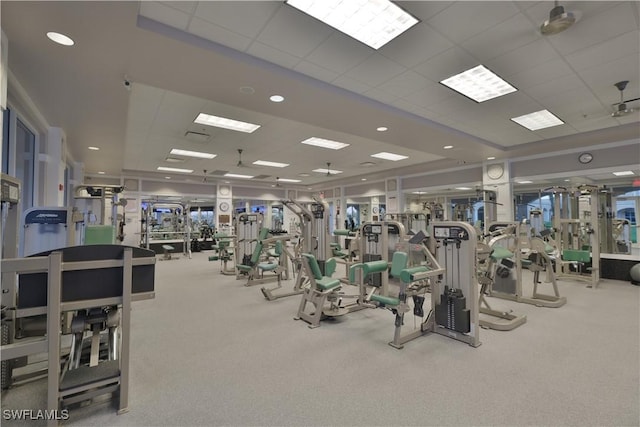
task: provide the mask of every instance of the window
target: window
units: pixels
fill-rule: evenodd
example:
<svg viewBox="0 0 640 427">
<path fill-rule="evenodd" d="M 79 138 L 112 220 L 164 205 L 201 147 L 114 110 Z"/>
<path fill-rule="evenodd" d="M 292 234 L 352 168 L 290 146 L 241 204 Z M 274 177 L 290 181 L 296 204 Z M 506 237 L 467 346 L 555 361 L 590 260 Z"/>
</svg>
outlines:
<svg viewBox="0 0 640 427">
<path fill-rule="evenodd" d="M 10 142 L 9 137 L 9 110 L 2 109 L 3 119 L 3 123 L 2 146 L 2 168 L 1 166 L 2 173 L 9 174 L 9 146 Z"/>
<path fill-rule="evenodd" d="M 35 135 L 19 118 L 16 122 L 16 171 L 15 175 L 22 183 L 22 193 L 21 198 L 23 210 L 33 207 L 34 203 L 34 175 L 35 153 Z"/>
</svg>

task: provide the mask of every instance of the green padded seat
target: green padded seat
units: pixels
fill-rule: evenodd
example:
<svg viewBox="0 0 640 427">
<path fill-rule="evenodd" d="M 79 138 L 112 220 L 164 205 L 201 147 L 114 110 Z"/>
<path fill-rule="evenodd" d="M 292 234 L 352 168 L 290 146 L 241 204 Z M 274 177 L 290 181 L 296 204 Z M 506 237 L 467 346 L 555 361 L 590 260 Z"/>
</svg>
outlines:
<svg viewBox="0 0 640 427">
<path fill-rule="evenodd" d="M 398 298 L 390 297 L 386 297 L 381 295 L 375 294 L 371 295 L 371 300 L 374 301 L 378 302 L 382 304 L 391 306 L 395 306 L 400 304 L 400 300 Z"/>
<path fill-rule="evenodd" d="M 275 270 L 278 266 L 278 264 L 276 263 L 272 263 L 264 262 L 258 264 L 258 268 L 265 271 L 270 271 Z"/>
<path fill-rule="evenodd" d="M 411 283 L 413 280 L 413 276 L 414 274 L 429 271 L 429 268 L 425 266 L 418 266 L 410 268 L 404 269 L 401 271 L 400 278 L 403 283 Z"/>
<path fill-rule="evenodd" d="M 340 285 L 340 281 L 339 279 L 335 279 L 328 277 L 324 277 L 321 279 L 316 279 L 316 284 L 319 289 L 324 291 L 332 289 Z"/>
<path fill-rule="evenodd" d="M 210 256 L 208 257 L 208 261 L 218 261 L 219 259 L 220 258 L 216 255 L 212 256 Z"/>
<path fill-rule="evenodd" d="M 591 262 L 591 256 L 589 251 L 581 250 L 564 250 L 562 253 L 562 258 L 564 261 L 585 262 Z"/>
<path fill-rule="evenodd" d="M 244 265 L 240 264 L 236 266 L 240 271 L 247 272 L 251 271 L 253 269 L 253 265 L 254 265 L 259 261 L 260 255 L 262 251 L 263 245 L 261 241 L 257 241 L 259 242 L 256 242 L 256 247 L 255 247 L 250 260 L 252 265 Z"/>
<path fill-rule="evenodd" d="M 334 248 L 332 251 L 333 256 L 335 256 L 343 259 L 348 257 L 348 254 L 345 252 Z"/>
<path fill-rule="evenodd" d="M 490 256 L 493 260 L 497 260 L 514 257 L 514 254 L 510 251 L 500 246 L 495 246 L 494 248 L 493 246 Z"/>
<path fill-rule="evenodd" d="M 554 252 L 554 247 L 550 245 L 546 244 L 545 245 L 545 252 L 548 254 L 550 254 Z"/>
<path fill-rule="evenodd" d="M 379 272 L 386 271 L 388 267 L 388 265 L 387 261 L 381 260 L 377 261 L 372 261 L 364 263 L 363 264 L 363 273 L 365 276 L 369 274 Z"/>
<path fill-rule="evenodd" d="M 355 284 L 355 278 L 356 270 L 360 268 L 363 268 L 364 264 L 360 263 L 356 264 L 354 264 L 349 267 L 349 283 L 353 284 L 354 282 Z"/>
<path fill-rule="evenodd" d="M 315 257 L 312 254 L 305 253 L 301 254 L 307 259 L 311 272 L 314 277 L 317 288 L 323 291 L 329 290 L 339 286 L 340 284 L 340 280 L 331 278 L 323 275 L 321 271 L 318 263 Z M 331 258 L 325 262 L 325 268 L 329 275 L 335 271 L 336 263 L 335 259 Z"/>
</svg>

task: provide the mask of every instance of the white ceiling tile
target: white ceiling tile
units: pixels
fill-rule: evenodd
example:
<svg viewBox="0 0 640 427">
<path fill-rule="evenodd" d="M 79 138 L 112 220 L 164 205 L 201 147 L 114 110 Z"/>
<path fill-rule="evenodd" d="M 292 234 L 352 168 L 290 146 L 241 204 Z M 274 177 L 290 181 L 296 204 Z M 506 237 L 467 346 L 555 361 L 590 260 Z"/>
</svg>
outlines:
<svg viewBox="0 0 640 427">
<path fill-rule="evenodd" d="M 340 74 L 343 74 L 363 61 L 368 57 L 373 55 L 375 51 L 347 36 L 337 31 L 333 33 L 308 55 L 305 59 L 316 64 Z"/>
<path fill-rule="evenodd" d="M 249 54 L 265 60 L 282 66 L 288 68 L 293 68 L 300 62 L 300 58 L 272 47 L 257 42 L 253 42 L 247 51 Z"/>
<path fill-rule="evenodd" d="M 422 20 L 427 20 L 455 2 L 449 1 L 398 1 L 397 4 L 406 11 L 418 18 Z"/>
<path fill-rule="evenodd" d="M 443 52 L 424 62 L 412 68 L 416 72 L 428 78 L 434 82 L 438 82 L 453 75 L 457 74 L 479 65 L 479 61 L 474 56 L 470 55 L 467 51 L 456 46 Z"/>
<path fill-rule="evenodd" d="M 613 85 L 617 82 L 625 80 L 631 82 L 625 91 L 625 98 L 638 90 L 640 79 L 640 61 L 638 56 L 633 55 L 627 57 L 596 66 L 580 72 L 578 74 L 593 90 L 597 94 L 601 94 L 603 96 L 610 91 L 611 95 L 611 102 L 617 102 L 619 99 L 619 92 Z"/>
<path fill-rule="evenodd" d="M 517 49 L 538 40 L 540 36 L 531 30 L 530 22 L 523 14 L 520 13 L 465 41 L 460 45 L 473 54 L 483 62 L 487 60 Z"/>
<path fill-rule="evenodd" d="M 140 7 L 140 14 L 151 19 L 182 30 L 186 30 L 189 22 L 190 16 L 189 14 L 165 5 L 160 3 L 152 2 L 141 2 Z"/>
<path fill-rule="evenodd" d="M 400 97 L 404 97 L 408 95 L 430 83 L 425 77 L 411 70 L 407 70 L 379 86 L 379 88 Z"/>
<path fill-rule="evenodd" d="M 437 110 L 439 103 L 444 100 L 452 97 L 453 95 L 450 89 L 438 83 L 429 82 L 428 84 L 424 84 L 419 87 L 415 87 L 414 91 L 410 92 L 402 98 L 406 100 L 406 101 L 424 108 L 430 108 L 433 110 Z"/>
<path fill-rule="evenodd" d="M 533 98 L 539 101 L 542 101 L 546 98 L 554 96 L 571 90 L 578 89 L 585 90 L 588 88 L 580 78 L 573 74 L 570 74 L 527 88 L 523 91 Z"/>
<path fill-rule="evenodd" d="M 459 43 L 472 37 L 494 26 L 518 13 L 518 9 L 510 2 L 460 1 L 462 2 L 456 2 L 439 13 L 427 20 L 427 23 L 454 42 Z"/>
<path fill-rule="evenodd" d="M 538 40 L 508 52 L 484 62 L 486 66 L 499 75 L 505 78 L 533 67 L 537 65 L 560 57 L 557 53 L 545 39 L 538 39 Z"/>
<path fill-rule="evenodd" d="M 352 69 L 345 73 L 346 76 L 372 86 L 377 86 L 387 81 L 406 70 L 406 68 L 394 62 L 379 54 L 374 54 Z"/>
<path fill-rule="evenodd" d="M 589 47 L 572 54 L 566 56 L 566 60 L 574 69 L 579 71 L 603 64 L 628 56 L 632 54 L 640 52 L 640 34 L 638 30 L 634 30 L 617 37 Z"/>
<path fill-rule="evenodd" d="M 562 55 L 566 55 L 602 42 L 633 30 L 638 30 L 638 25 L 632 5 L 628 2 L 610 8 L 604 9 L 601 12 L 594 15 L 584 15 L 582 20 L 575 23 L 572 27 L 557 35 L 548 37 L 550 41 Z"/>
<path fill-rule="evenodd" d="M 327 69 L 315 64 L 308 61 L 303 60 L 295 66 L 294 69 L 299 72 L 322 81 L 330 82 L 336 78 L 339 74 L 333 71 Z"/>
<path fill-rule="evenodd" d="M 553 59 L 555 60 L 548 61 L 537 66 L 513 75 L 509 77 L 509 82 L 517 88 L 520 89 L 524 89 L 573 73 L 573 72 L 563 59 Z"/>
<path fill-rule="evenodd" d="M 446 50 L 452 47 L 453 43 L 448 40 L 425 23 L 419 23 L 400 36 L 378 50 L 379 53 L 397 62 L 406 67 L 410 68 L 423 62 L 437 54 Z"/>
<path fill-rule="evenodd" d="M 301 58 L 305 57 L 329 37 L 334 30 L 330 27 L 311 17 L 291 7 L 283 6 L 276 13 L 260 33 L 257 39 L 260 42 Z"/>
<path fill-rule="evenodd" d="M 381 102 L 385 104 L 391 104 L 394 100 L 398 99 L 398 96 L 388 92 L 375 88 L 373 88 L 363 93 L 363 95 L 367 97 Z"/>
<path fill-rule="evenodd" d="M 565 125 L 560 125 L 552 127 L 539 130 L 535 132 L 541 139 L 547 139 L 560 137 L 570 135 L 575 133 L 575 129 L 570 125 L 564 124 Z"/>
<path fill-rule="evenodd" d="M 162 4 L 172 7 L 172 8 L 177 9 L 189 14 L 191 14 L 195 11 L 198 1 L 163 1 Z"/>
<path fill-rule="evenodd" d="M 192 19 L 188 29 L 189 32 L 203 38 L 226 46 L 241 51 L 245 51 L 251 42 L 251 39 L 229 30 L 196 17 L 192 18 Z"/>
<path fill-rule="evenodd" d="M 352 92 L 358 93 L 362 94 L 373 87 L 357 80 L 351 78 L 345 75 L 343 75 L 336 78 L 332 83 L 337 86 L 348 90 Z"/>
<path fill-rule="evenodd" d="M 196 9 L 195 16 L 247 37 L 252 38 L 256 37 L 270 19 L 282 5 L 276 2 L 258 1 L 247 2 L 243 1 L 199 1 Z"/>
</svg>

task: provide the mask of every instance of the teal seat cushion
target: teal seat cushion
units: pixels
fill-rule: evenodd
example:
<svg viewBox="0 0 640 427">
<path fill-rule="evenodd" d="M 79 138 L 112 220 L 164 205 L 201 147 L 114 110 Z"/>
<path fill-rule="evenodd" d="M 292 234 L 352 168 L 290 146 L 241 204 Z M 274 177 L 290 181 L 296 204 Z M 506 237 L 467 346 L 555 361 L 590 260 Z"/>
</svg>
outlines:
<svg viewBox="0 0 640 427">
<path fill-rule="evenodd" d="M 409 269 L 404 269 L 401 271 L 400 278 L 403 283 L 411 283 L 413 280 L 413 275 L 417 273 L 425 272 L 429 270 L 430 269 L 425 266 L 416 266 L 418 267 L 407 268 Z"/>
<path fill-rule="evenodd" d="M 381 260 L 377 261 L 373 261 L 367 262 L 363 264 L 363 273 L 365 276 L 369 274 L 379 272 L 386 271 L 388 267 L 388 265 L 387 261 Z"/>
<path fill-rule="evenodd" d="M 500 246 L 495 246 L 494 248 L 493 246 L 490 256 L 493 260 L 497 260 L 514 257 L 514 254 L 510 251 Z"/>
<path fill-rule="evenodd" d="M 393 254 L 391 268 L 390 272 L 393 277 L 398 277 L 401 275 L 401 271 L 407 267 L 408 259 L 408 254 L 405 252 L 398 251 Z"/>
<path fill-rule="evenodd" d="M 397 298 L 392 297 L 388 297 L 376 294 L 371 295 L 371 300 L 374 301 L 378 302 L 385 305 L 395 306 L 400 304 L 400 300 Z"/>
<path fill-rule="evenodd" d="M 259 262 L 258 267 L 260 270 L 269 271 L 275 270 L 278 266 L 278 264 L 276 263 L 268 263 L 264 262 L 266 263 L 260 263 Z"/>
<path fill-rule="evenodd" d="M 316 279 L 316 282 L 317 288 L 324 291 L 332 289 L 337 287 L 341 284 L 339 279 L 335 279 L 328 277 L 324 277 L 320 279 Z"/>
<path fill-rule="evenodd" d="M 240 271 L 247 272 L 251 271 L 253 267 L 252 266 L 244 265 L 237 265 L 237 267 Z"/>
<path fill-rule="evenodd" d="M 586 263 L 591 261 L 591 256 L 590 251 L 586 250 L 569 250 L 567 249 L 562 252 L 562 259 L 566 261 L 582 262 Z"/>
</svg>

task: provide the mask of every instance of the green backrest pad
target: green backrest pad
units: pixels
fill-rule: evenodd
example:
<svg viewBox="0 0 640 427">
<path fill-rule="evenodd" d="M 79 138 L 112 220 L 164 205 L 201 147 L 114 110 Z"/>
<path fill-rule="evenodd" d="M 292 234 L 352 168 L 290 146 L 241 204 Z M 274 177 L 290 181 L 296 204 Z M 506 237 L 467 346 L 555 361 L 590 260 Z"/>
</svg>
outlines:
<svg viewBox="0 0 640 427">
<path fill-rule="evenodd" d="M 333 258 L 329 258 L 325 263 L 325 272 L 324 276 L 326 276 L 331 277 L 335 271 L 337 266 L 337 261 Z"/>
<path fill-rule="evenodd" d="M 390 272 L 393 277 L 400 277 L 402 270 L 407 267 L 408 259 L 408 253 L 398 251 L 393 254 L 391 268 Z"/>
<path fill-rule="evenodd" d="M 261 241 L 257 241 L 259 242 L 256 242 L 256 247 L 255 247 L 251 257 L 251 263 L 255 265 L 259 260 L 263 247 L 263 245 Z"/>
<path fill-rule="evenodd" d="M 264 227 L 260 230 L 258 238 L 258 240 L 263 240 L 267 238 L 269 231 L 269 229 Z"/>
<path fill-rule="evenodd" d="M 562 253 L 562 259 L 566 261 L 585 262 L 591 262 L 591 256 L 589 251 L 579 250 L 564 250 Z"/>
<path fill-rule="evenodd" d="M 313 254 L 304 253 L 301 255 L 304 256 L 307 260 L 312 273 L 315 279 L 318 280 L 322 279 L 323 276 L 315 256 L 311 255 Z"/>
<path fill-rule="evenodd" d="M 279 240 L 275 242 L 274 252 L 278 257 L 282 254 L 283 250 L 283 245 L 282 241 Z"/>
</svg>

